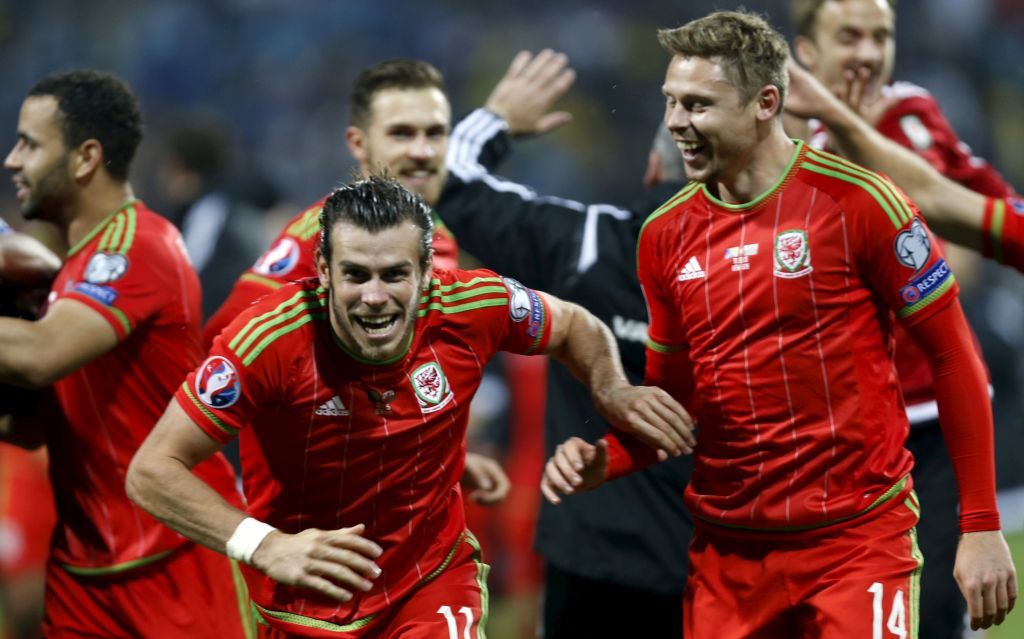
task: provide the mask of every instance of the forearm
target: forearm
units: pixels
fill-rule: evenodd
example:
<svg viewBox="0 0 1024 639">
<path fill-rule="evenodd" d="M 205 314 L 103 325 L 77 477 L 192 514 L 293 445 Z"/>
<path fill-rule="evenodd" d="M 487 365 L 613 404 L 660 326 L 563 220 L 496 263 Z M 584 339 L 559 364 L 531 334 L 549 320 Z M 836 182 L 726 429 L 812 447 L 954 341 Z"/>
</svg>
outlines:
<svg viewBox="0 0 1024 639">
<path fill-rule="evenodd" d="M 49 370 L 47 354 L 48 348 L 40 338 L 38 325 L 34 322 L 14 318 L 0 317 L 0 382 L 30 388 L 37 388 L 47 385 L 53 381 L 53 371 Z"/>
<path fill-rule="evenodd" d="M 24 286 L 38 286 L 49 283 L 60 268 L 60 260 L 41 243 L 26 235 L 13 233 L 0 236 L 0 279 Z"/>
<path fill-rule="evenodd" d="M 572 374 L 589 388 L 599 409 L 615 390 L 629 385 L 622 366 L 619 351 L 613 335 L 606 325 L 593 315 L 576 304 L 564 303 L 571 313 L 569 320 L 564 326 L 565 336 L 559 345 L 547 353 L 565 366 Z"/>
<path fill-rule="evenodd" d="M 127 478 L 126 489 L 129 498 L 164 524 L 188 538 L 221 553 L 225 552 L 227 540 L 247 514 L 224 501 L 220 494 L 195 475 L 183 462 L 172 457 L 150 454 L 143 446 L 130 465 Z"/>
<path fill-rule="evenodd" d="M 943 435 L 952 461 L 960 496 L 960 532 L 973 532 L 999 529 L 1000 525 L 996 501 L 992 415 L 984 366 L 974 347 L 971 334 L 959 304 L 954 304 L 915 326 L 914 334 L 930 357 Z"/>
</svg>

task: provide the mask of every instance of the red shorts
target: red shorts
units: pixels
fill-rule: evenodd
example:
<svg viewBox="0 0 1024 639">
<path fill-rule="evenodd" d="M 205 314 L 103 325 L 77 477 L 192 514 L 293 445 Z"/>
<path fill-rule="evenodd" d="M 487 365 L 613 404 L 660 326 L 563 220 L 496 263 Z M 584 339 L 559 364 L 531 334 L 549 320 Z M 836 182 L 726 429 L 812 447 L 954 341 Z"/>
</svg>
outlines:
<svg viewBox="0 0 1024 639">
<path fill-rule="evenodd" d="M 906 501 L 864 521 L 825 536 L 808 539 L 775 541 L 728 538 L 699 525 L 690 549 L 690 573 L 684 596 L 684 634 L 687 639 L 845 639 L 857 637 L 868 639 L 917 639 L 919 580 L 923 560 L 917 547 L 915 527 L 918 517 L 916 496 L 911 495 Z"/>
<path fill-rule="evenodd" d="M 255 636 L 254 624 L 248 604 L 248 594 L 240 573 L 227 557 L 196 544 L 188 544 L 164 559 L 126 572 L 100 576 L 76 576 L 52 561 L 47 564 L 44 629 L 45 637 L 52 638 L 180 639 L 184 638 L 247 639 Z"/>
<path fill-rule="evenodd" d="M 420 586 L 390 609 L 362 628 L 347 633 L 335 630 L 299 629 L 289 632 L 260 625 L 259 639 L 289 639 L 301 637 L 333 637 L 337 639 L 483 639 L 488 611 L 488 593 L 486 582 L 489 566 L 483 563 L 475 538 L 467 534 L 467 543 L 460 544 L 449 566 L 435 578 Z"/>
</svg>

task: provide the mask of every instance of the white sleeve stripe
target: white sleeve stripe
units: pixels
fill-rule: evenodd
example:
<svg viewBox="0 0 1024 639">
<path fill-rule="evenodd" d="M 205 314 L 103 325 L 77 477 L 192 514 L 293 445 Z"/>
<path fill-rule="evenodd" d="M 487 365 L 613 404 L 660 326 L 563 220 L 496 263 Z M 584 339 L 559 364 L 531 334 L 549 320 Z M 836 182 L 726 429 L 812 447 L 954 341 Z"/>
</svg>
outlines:
<svg viewBox="0 0 1024 639">
<path fill-rule="evenodd" d="M 507 127 L 507 123 L 500 117 L 483 109 L 477 109 L 457 124 L 452 133 L 447 158 L 447 168 L 455 175 L 464 181 L 470 181 L 486 171 L 480 164 L 478 159 L 484 145 L 499 131 Z"/>
</svg>

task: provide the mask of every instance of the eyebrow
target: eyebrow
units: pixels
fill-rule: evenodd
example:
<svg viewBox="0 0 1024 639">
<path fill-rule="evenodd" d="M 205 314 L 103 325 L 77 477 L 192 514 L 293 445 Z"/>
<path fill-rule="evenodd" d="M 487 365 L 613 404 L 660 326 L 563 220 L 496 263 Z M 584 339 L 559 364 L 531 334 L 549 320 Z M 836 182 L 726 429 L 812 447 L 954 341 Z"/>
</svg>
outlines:
<svg viewBox="0 0 1024 639">
<path fill-rule="evenodd" d="M 384 266 L 376 270 L 385 271 L 406 268 L 411 268 L 413 265 L 412 261 L 406 260 L 404 261 Z M 373 270 L 365 265 L 347 260 L 340 260 L 337 266 L 344 268 L 352 268 L 364 270 Z"/>
</svg>

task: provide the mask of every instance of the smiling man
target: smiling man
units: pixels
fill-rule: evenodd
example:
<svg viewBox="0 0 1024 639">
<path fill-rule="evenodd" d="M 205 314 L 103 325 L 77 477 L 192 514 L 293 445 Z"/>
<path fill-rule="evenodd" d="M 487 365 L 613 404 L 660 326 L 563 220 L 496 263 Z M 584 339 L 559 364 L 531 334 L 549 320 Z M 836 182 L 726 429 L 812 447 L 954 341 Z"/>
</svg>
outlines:
<svg viewBox="0 0 1024 639">
<path fill-rule="evenodd" d="M 364 70 L 357 78 L 349 102 L 350 124 L 346 131 L 347 146 L 363 177 L 382 172 L 395 177 L 407 189 L 417 194 L 430 206 L 436 205 L 447 177 L 445 161 L 451 124 L 451 111 L 442 74 L 427 62 L 411 59 L 387 60 Z M 208 346 L 225 326 L 251 303 L 288 282 L 315 275 L 314 253 L 319 241 L 318 217 L 326 196 L 305 209 L 289 222 L 260 259 L 242 275 L 226 301 L 204 326 L 204 340 Z M 434 265 L 444 268 L 455 268 L 457 257 L 456 241 L 435 216 Z"/>
<path fill-rule="evenodd" d="M 854 164 L 788 139 L 780 120 L 786 92 L 788 48 L 783 38 L 758 16 L 741 12 L 719 12 L 658 35 L 671 57 L 664 81 L 665 123 L 684 152 L 685 171 L 693 182 L 649 218 L 639 238 L 638 272 L 651 314 L 645 383 L 662 386 L 692 412 L 701 429 L 693 476 L 683 497 L 696 522 L 684 608 L 686 639 L 799 638 L 845 639 L 850 637 L 917 636 L 917 591 L 921 559 L 914 532 L 919 510 L 909 474 L 914 462 L 904 446 L 908 429 L 890 347 L 893 324 L 897 319 L 922 346 L 935 374 L 942 428 L 953 454 L 961 505 L 957 569 L 975 628 L 1002 622 L 1016 598 L 1016 577 L 996 511 L 992 426 L 983 367 L 973 347 L 951 272 L 913 204 L 884 178 Z M 618 436 L 596 446 L 570 439 L 547 465 L 543 488 L 550 501 L 635 469 L 652 458 Z"/>
<path fill-rule="evenodd" d="M 586 310 L 487 271 L 434 270 L 431 261 L 431 209 L 395 182 L 374 177 L 337 190 L 325 201 L 320 217 L 322 230 L 316 278 L 289 284 L 258 302 L 225 329 L 204 365 L 189 377 L 134 460 L 128 476 L 129 493 L 146 509 L 186 536 L 243 561 L 256 611 L 271 628 L 268 637 L 482 637 L 487 610 L 486 567 L 466 523 L 460 492 L 469 406 L 487 361 L 499 350 L 528 354 L 548 353 L 572 368 L 588 386 L 598 407 L 615 423 L 675 454 L 688 451 L 693 444 L 690 417 L 662 390 L 628 385 L 611 332 Z M 231 507 L 189 470 L 237 435 L 240 439 L 248 513 Z M 228 373 L 229 382 L 212 401 L 203 392 L 214 373 Z"/>
</svg>

